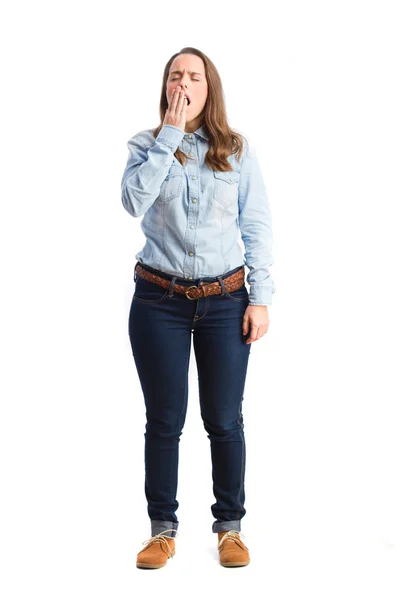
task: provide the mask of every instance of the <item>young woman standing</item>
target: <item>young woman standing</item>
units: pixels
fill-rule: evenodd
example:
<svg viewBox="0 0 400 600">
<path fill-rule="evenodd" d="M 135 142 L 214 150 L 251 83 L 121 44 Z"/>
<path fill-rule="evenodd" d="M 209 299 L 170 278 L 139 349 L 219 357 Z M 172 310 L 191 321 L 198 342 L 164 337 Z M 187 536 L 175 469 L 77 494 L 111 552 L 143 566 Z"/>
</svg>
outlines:
<svg viewBox="0 0 400 600">
<path fill-rule="evenodd" d="M 222 566 L 246 566 L 250 560 L 249 551 L 241 537 L 241 520 L 245 514 L 245 446 L 242 403 L 251 344 L 266 335 L 269 324 L 268 310 L 275 287 L 270 275 L 272 236 L 270 207 L 256 155 L 242 135 L 230 129 L 227 120 L 221 80 L 213 62 L 196 48 L 184 48 L 169 59 L 164 69 L 160 107 L 161 124 L 156 128 L 140 131 L 128 141 L 129 155 L 121 182 L 123 206 L 132 217 L 144 216 L 141 225 L 146 238 L 145 246 L 135 257 L 135 288 L 129 315 L 129 337 L 146 407 L 145 447 L 145 490 L 151 527 L 151 537 L 137 556 L 137 567 L 162 568 L 175 553 L 175 539 L 178 528 L 177 512 L 178 450 L 187 410 L 189 361 L 192 335 L 198 373 L 201 416 L 210 441 L 213 487 L 216 502 L 210 507 L 214 518 L 211 531 L 217 533 L 220 562 Z M 249 293 L 245 284 L 245 264 L 248 268 Z M 240 233 L 245 247 L 244 258 L 238 240 Z"/>
</svg>

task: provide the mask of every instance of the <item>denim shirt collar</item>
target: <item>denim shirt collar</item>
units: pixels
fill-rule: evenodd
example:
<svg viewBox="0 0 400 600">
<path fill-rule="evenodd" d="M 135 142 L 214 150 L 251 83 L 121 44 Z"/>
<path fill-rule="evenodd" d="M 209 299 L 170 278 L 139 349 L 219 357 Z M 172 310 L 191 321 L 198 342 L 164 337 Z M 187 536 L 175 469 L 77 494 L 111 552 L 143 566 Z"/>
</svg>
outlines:
<svg viewBox="0 0 400 600">
<path fill-rule="evenodd" d="M 209 137 L 206 132 L 205 127 L 204 125 L 201 125 L 194 133 L 202 137 L 207 140 L 209 140 Z"/>
</svg>

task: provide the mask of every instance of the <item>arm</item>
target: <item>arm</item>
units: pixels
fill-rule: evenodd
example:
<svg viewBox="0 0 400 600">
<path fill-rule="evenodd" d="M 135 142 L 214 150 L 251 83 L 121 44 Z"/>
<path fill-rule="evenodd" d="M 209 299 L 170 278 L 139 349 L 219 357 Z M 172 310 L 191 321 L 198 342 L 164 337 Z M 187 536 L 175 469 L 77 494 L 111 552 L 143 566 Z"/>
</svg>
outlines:
<svg viewBox="0 0 400 600">
<path fill-rule="evenodd" d="M 171 125 L 163 125 L 151 148 L 146 148 L 138 133 L 126 143 L 130 152 L 121 182 L 122 204 L 129 214 L 136 218 L 143 215 L 159 196 L 161 186 L 167 176 L 172 163 L 174 154 L 185 133 L 182 129 Z"/>
<path fill-rule="evenodd" d="M 273 243 L 271 212 L 264 182 L 255 149 L 249 149 L 246 143 L 241 169 L 241 174 L 239 188 L 239 224 L 241 235 L 245 248 L 245 262 L 249 270 L 247 281 L 250 285 L 249 301 L 250 305 L 267 306 L 272 305 L 272 295 L 275 291 L 275 285 L 270 275 L 269 268 L 275 261 L 272 255 L 272 241 Z"/>
</svg>

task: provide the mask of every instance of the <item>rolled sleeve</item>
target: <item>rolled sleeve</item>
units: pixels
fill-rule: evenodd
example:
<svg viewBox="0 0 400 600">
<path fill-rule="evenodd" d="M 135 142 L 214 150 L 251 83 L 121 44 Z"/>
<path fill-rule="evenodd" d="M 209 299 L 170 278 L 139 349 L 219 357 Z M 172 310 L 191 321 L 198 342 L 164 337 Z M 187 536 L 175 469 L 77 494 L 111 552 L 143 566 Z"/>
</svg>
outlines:
<svg viewBox="0 0 400 600">
<path fill-rule="evenodd" d="M 167 124 L 163 125 L 156 139 L 156 142 L 167 145 L 175 152 L 177 149 L 185 134 L 183 130 L 177 127 L 172 125 Z"/>
</svg>

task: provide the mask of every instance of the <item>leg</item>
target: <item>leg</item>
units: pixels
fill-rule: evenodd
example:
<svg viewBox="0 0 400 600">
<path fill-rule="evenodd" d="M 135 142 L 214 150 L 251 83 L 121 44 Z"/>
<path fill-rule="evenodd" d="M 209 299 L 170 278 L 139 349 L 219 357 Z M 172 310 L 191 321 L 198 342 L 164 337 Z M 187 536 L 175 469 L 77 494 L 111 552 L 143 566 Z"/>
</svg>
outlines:
<svg viewBox="0 0 400 600">
<path fill-rule="evenodd" d="M 129 333 L 132 350 L 145 401 L 146 411 L 145 446 L 145 493 L 148 504 L 148 513 L 151 520 L 152 536 L 168 529 L 178 530 L 178 523 L 175 512 L 179 505 L 176 498 L 178 477 L 178 445 L 186 417 L 188 393 L 188 375 L 191 338 L 190 319 L 185 324 L 185 317 L 180 314 L 178 305 L 172 302 L 168 296 L 164 297 L 165 291 L 151 283 L 138 278 L 136 291 L 133 299 L 129 316 Z M 171 532 L 167 535 L 175 538 L 175 533 Z"/>
<path fill-rule="evenodd" d="M 212 464 L 213 490 L 217 502 L 211 506 L 212 513 L 216 520 L 212 527 L 213 532 L 235 530 L 240 531 L 240 521 L 246 512 L 244 507 L 245 493 L 244 487 L 246 454 L 242 410 L 242 403 L 249 356 L 251 345 L 245 344 L 246 338 L 242 333 L 242 322 L 245 310 L 248 304 L 248 294 L 243 290 L 230 296 L 211 296 L 206 299 L 207 307 L 202 318 L 197 321 L 194 330 L 194 347 L 199 378 L 199 390 L 201 413 L 206 431 L 210 440 Z"/>
</svg>

